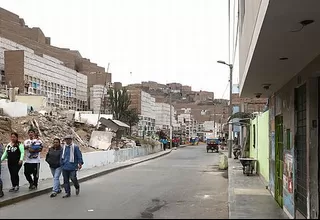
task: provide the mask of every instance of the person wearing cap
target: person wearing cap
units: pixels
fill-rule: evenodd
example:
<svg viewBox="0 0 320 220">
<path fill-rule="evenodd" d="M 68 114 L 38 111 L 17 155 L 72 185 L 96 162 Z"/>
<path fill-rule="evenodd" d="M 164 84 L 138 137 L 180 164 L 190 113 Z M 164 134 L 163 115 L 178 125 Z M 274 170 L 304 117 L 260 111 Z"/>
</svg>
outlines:
<svg viewBox="0 0 320 220">
<path fill-rule="evenodd" d="M 67 135 L 64 139 L 65 143 L 63 147 L 61 159 L 62 174 L 63 176 L 65 193 L 66 193 L 63 197 L 63 198 L 67 198 L 71 196 L 70 182 L 70 178 L 73 183 L 76 190 L 76 195 L 78 195 L 80 191 L 80 188 L 79 183 L 77 177 L 77 171 L 81 169 L 83 164 L 83 161 L 82 154 L 79 147 L 73 143 L 73 138 L 71 135 Z"/>
</svg>

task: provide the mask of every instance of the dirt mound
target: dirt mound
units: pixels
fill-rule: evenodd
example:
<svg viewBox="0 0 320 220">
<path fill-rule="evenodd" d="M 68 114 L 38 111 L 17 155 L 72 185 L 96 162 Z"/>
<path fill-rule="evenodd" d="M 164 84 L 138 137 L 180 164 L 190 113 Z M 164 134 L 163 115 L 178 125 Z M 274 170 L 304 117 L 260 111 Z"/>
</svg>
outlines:
<svg viewBox="0 0 320 220">
<path fill-rule="evenodd" d="M 19 135 L 19 140 L 22 141 L 28 139 L 28 135 L 27 132 L 30 127 L 34 127 L 39 133 L 40 138 L 44 143 L 45 148 L 42 154 L 46 153 L 48 148 L 52 143 L 54 138 L 62 138 L 66 135 L 70 134 L 74 136 L 73 130 L 82 139 L 85 144 L 80 143 L 75 139 L 75 143 L 79 145 L 83 153 L 95 150 L 86 146 L 89 141 L 91 134 L 95 127 L 85 124 L 75 123 L 64 115 L 52 116 L 34 113 L 25 117 L 14 118 L 14 119 L 7 117 L 0 117 L 0 142 L 6 144 L 10 142 L 10 136 L 11 132 L 17 132 Z"/>
</svg>

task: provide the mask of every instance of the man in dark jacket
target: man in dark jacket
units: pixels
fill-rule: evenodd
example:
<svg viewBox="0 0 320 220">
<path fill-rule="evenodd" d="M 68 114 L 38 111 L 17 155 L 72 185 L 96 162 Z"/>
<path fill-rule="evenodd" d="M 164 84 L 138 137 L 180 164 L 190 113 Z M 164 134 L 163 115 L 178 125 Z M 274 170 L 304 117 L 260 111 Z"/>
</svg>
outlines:
<svg viewBox="0 0 320 220">
<path fill-rule="evenodd" d="M 70 178 L 73 183 L 76 190 L 76 195 L 78 195 L 80 191 L 80 188 L 77 177 L 77 170 L 81 170 L 83 163 L 82 154 L 78 146 L 73 143 L 72 139 L 73 139 L 71 135 L 67 135 L 64 139 L 65 141 L 65 145 L 63 146 L 63 150 L 61 160 L 62 173 L 64 181 L 64 186 L 66 194 L 62 198 L 66 198 L 70 197 L 71 193 L 70 184 L 69 179 L 70 181 Z"/>
<path fill-rule="evenodd" d="M 61 167 L 61 161 L 62 149 L 60 141 L 60 139 L 55 137 L 53 146 L 50 148 L 46 156 L 46 161 L 49 165 L 53 178 L 53 191 L 50 197 L 55 197 L 61 192 L 60 185 L 60 178 L 62 170 Z"/>
</svg>

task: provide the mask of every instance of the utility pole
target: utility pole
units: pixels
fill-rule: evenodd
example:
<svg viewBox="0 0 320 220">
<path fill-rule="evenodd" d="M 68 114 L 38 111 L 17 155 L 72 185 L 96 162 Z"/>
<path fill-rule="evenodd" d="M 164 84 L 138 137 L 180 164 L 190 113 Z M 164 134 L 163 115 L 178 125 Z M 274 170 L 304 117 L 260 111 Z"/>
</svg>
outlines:
<svg viewBox="0 0 320 220">
<path fill-rule="evenodd" d="M 173 138 L 172 131 L 173 133 L 172 129 L 173 131 L 172 126 L 172 97 L 171 88 L 168 89 L 170 89 L 169 91 L 169 95 L 170 111 L 170 149 L 172 149 L 172 136 Z"/>
<path fill-rule="evenodd" d="M 229 114 L 231 118 L 231 116 L 233 111 L 232 100 L 232 92 L 233 76 L 232 77 L 233 71 L 233 66 L 232 64 L 228 64 L 224 61 L 217 61 L 218 63 L 223 64 L 228 66 L 230 71 L 230 77 L 229 75 L 230 81 L 229 79 L 230 87 L 230 97 L 229 110 Z M 229 127 L 228 144 L 228 157 L 231 158 L 232 158 L 232 134 L 233 126 L 231 122 L 229 122 Z"/>
<path fill-rule="evenodd" d="M 233 112 L 232 97 L 232 92 L 233 76 L 233 65 L 231 64 L 229 64 L 230 74 L 230 99 L 229 108 L 229 112 L 230 118 Z M 228 150 L 228 157 L 231 158 L 232 158 L 232 142 L 233 136 L 233 125 L 230 120 L 229 123 L 229 132 L 228 139 L 229 143 Z"/>
<path fill-rule="evenodd" d="M 101 113 L 101 108 L 103 102 L 105 104 L 104 100 L 105 98 L 104 99 L 105 95 L 104 97 L 105 91 L 105 87 L 107 86 L 107 82 L 108 78 L 107 76 L 104 84 L 103 89 L 101 100 L 101 101 L 99 109 L 98 118 L 96 127 L 98 130 L 99 126 L 99 122 Z M 107 72 L 106 72 L 108 75 L 110 63 L 108 63 Z"/>
<path fill-rule="evenodd" d="M 213 120 L 214 124 L 213 128 L 214 128 L 213 130 L 214 132 L 215 137 L 217 133 L 216 130 L 216 120 L 215 122 L 216 114 L 215 107 L 214 105 L 213 112 Z"/>
</svg>

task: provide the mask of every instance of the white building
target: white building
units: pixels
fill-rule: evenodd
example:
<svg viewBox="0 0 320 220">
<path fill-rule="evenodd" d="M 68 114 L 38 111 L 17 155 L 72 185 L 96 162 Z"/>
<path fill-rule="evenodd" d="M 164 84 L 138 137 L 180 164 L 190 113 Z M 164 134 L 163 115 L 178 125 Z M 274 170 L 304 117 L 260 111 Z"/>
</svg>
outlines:
<svg viewBox="0 0 320 220">
<path fill-rule="evenodd" d="M 221 126 L 223 126 L 219 123 L 212 121 L 204 121 L 202 125 L 203 125 L 202 129 L 204 130 L 201 130 L 205 132 L 212 131 L 217 138 L 219 135 L 220 130 L 221 132 Z"/>
<path fill-rule="evenodd" d="M 213 121 L 204 121 L 203 124 L 203 130 L 206 131 L 211 131 L 211 130 L 213 131 L 217 125 L 218 124 Z"/>
<path fill-rule="evenodd" d="M 166 103 L 155 103 L 156 119 L 156 130 L 166 130 L 170 129 L 170 105 Z M 173 105 L 172 107 L 171 105 L 172 117 L 171 115 L 172 121 L 173 130 L 178 130 L 180 126 L 179 125 L 179 124 L 175 118 L 176 112 Z"/>
<path fill-rule="evenodd" d="M 1 84 L 5 85 L 7 81 L 7 87 L 18 87 L 20 91 L 29 94 L 43 95 L 47 97 L 47 107 L 58 107 L 66 109 L 78 109 L 82 110 L 87 108 L 87 76 L 76 71 L 66 67 L 62 61 L 44 54 L 37 54 L 32 50 L 26 47 L 4 38 L 0 37 L 0 60 Z M 13 69 L 15 68 L 19 69 L 19 71 L 13 73 L 11 72 L 5 73 L 5 69 Z M 4 59 L 8 59 L 7 63 Z"/>
<path fill-rule="evenodd" d="M 94 114 L 98 114 L 99 112 L 103 110 L 103 105 L 107 103 L 102 103 L 103 98 L 103 96 L 105 101 L 107 97 L 107 94 L 108 90 L 106 86 L 102 85 L 93 85 L 90 89 L 90 109 Z M 104 111 L 103 113 L 105 113 Z"/>
<path fill-rule="evenodd" d="M 189 138 L 193 136 L 196 136 L 198 131 L 198 124 L 197 122 L 191 114 L 192 113 L 183 113 L 178 115 L 178 122 L 180 125 L 182 133 L 185 133 Z M 189 110 L 187 108 L 185 112 L 189 112 Z"/>
<path fill-rule="evenodd" d="M 142 137 L 143 135 L 152 136 L 155 132 L 155 119 L 156 117 L 155 98 L 150 95 L 150 94 L 143 91 L 141 91 L 141 103 L 140 120 L 138 124 L 138 136 Z"/>
<path fill-rule="evenodd" d="M 130 108 L 136 109 L 139 115 L 139 120 L 140 118 L 138 125 L 133 128 L 133 134 L 135 134 L 141 137 L 146 136 L 151 136 L 155 134 L 155 123 L 156 113 L 155 102 L 155 98 L 150 95 L 150 94 L 145 92 L 140 89 L 132 89 L 127 91 L 130 94 L 131 98 L 131 103 Z"/>
</svg>

